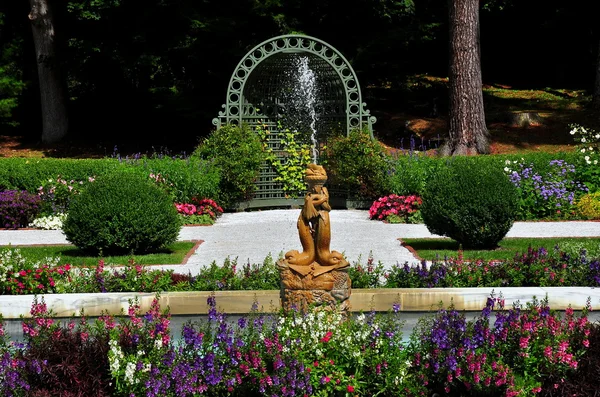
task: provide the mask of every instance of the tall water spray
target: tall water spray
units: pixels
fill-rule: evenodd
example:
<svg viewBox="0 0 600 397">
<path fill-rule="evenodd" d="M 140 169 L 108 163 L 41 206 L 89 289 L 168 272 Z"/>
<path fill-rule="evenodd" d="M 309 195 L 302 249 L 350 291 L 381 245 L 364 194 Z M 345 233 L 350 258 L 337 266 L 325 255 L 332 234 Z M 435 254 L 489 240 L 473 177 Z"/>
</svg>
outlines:
<svg viewBox="0 0 600 397">
<path fill-rule="evenodd" d="M 313 162 L 317 165 L 318 151 L 318 145 L 316 137 L 316 124 L 318 117 L 316 110 L 318 95 L 317 79 L 315 73 L 309 66 L 309 58 L 305 56 L 295 58 L 295 70 L 291 72 L 295 75 L 295 85 L 291 97 L 295 110 L 302 114 L 306 114 L 308 125 L 310 129 L 310 137 L 312 149 L 312 154 Z"/>
</svg>

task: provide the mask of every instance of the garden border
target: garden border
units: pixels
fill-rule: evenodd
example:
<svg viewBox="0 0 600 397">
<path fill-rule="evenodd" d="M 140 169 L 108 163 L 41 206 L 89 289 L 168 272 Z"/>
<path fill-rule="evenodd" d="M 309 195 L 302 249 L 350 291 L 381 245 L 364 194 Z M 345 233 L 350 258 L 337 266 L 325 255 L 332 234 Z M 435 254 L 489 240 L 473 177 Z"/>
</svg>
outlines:
<svg viewBox="0 0 600 397">
<path fill-rule="evenodd" d="M 533 301 L 534 297 L 539 300 L 548 297 L 549 306 L 554 310 L 563 311 L 571 305 L 574 310 L 582 310 L 590 297 L 592 307 L 600 305 L 600 289 L 592 287 L 521 287 L 491 288 L 440 288 L 354 289 L 350 298 L 352 312 L 366 312 L 370 311 L 385 312 L 391 310 L 394 304 L 400 304 L 400 312 L 435 312 L 442 301 L 445 308 L 452 304 L 457 311 L 479 312 L 486 305 L 487 299 L 493 292 L 496 297 L 501 293 L 505 301 L 505 307 L 510 308 L 515 303 L 519 302 L 523 305 Z M 208 313 L 207 298 L 214 294 L 218 309 L 230 314 L 245 314 L 250 312 L 254 301 L 258 304 L 259 311 L 267 313 L 280 310 L 280 290 L 253 290 L 251 291 L 228 291 L 166 292 L 160 294 L 160 305 L 164 308 L 169 307 L 171 315 L 202 315 Z M 108 313 L 114 315 L 120 315 L 127 312 L 129 301 L 137 297 L 142 312 L 148 311 L 156 293 L 125 293 L 49 294 L 43 296 L 49 310 L 53 311 L 56 317 L 79 317 L 83 308 L 84 315 L 93 317 Z M 0 311 L 5 319 L 18 319 L 22 317 L 31 317 L 30 310 L 35 295 L 2 295 L 0 299 Z"/>
</svg>

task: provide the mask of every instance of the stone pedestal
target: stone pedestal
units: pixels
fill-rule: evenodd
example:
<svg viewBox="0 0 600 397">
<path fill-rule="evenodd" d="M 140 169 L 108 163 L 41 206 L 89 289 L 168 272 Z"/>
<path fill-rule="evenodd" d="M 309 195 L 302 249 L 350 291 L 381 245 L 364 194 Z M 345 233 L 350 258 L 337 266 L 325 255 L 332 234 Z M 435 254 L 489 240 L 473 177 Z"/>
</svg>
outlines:
<svg viewBox="0 0 600 397">
<path fill-rule="evenodd" d="M 338 268 L 323 267 L 316 263 L 302 267 L 291 265 L 290 266 L 285 259 L 278 262 L 281 280 L 281 300 L 284 310 L 296 309 L 303 312 L 307 310 L 309 306 L 321 307 L 331 310 L 338 310 L 346 316 L 350 309 L 351 282 L 348 272 L 349 266 Z"/>
</svg>

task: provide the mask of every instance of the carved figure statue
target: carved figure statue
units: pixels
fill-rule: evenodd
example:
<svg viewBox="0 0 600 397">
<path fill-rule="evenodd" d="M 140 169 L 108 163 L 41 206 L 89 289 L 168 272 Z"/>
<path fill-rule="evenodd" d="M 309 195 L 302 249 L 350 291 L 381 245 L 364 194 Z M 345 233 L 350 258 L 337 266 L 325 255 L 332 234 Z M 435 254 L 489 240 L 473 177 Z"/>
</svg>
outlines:
<svg viewBox="0 0 600 397">
<path fill-rule="evenodd" d="M 308 191 L 304 200 L 304 205 L 297 222 L 297 226 L 303 251 L 291 250 L 284 255 L 289 267 L 303 275 L 311 270 L 303 267 L 314 265 L 313 272 L 314 276 L 348 265 L 342 254 L 336 251 L 330 251 L 331 234 L 329 214 L 330 210 L 328 189 L 323 186 L 327 179 L 327 175 L 323 167 L 315 164 L 310 164 L 306 172 L 305 180 L 308 185 Z"/>
<path fill-rule="evenodd" d="M 324 184 L 327 180 L 327 175 L 323 167 L 315 164 L 310 164 L 306 171 L 305 180 L 308 185 L 308 191 L 304 200 L 304 205 L 297 222 L 297 227 L 303 251 L 293 250 L 285 253 L 285 258 L 277 262 L 281 279 L 281 294 L 283 307 L 287 310 L 291 308 L 305 310 L 312 305 L 319 305 L 331 309 L 336 308 L 346 315 L 349 309 L 349 299 L 351 291 L 351 281 L 348 275 L 349 264 L 339 252 L 330 250 L 331 233 L 329 213 L 331 209 L 329 202 L 329 194 Z"/>
</svg>

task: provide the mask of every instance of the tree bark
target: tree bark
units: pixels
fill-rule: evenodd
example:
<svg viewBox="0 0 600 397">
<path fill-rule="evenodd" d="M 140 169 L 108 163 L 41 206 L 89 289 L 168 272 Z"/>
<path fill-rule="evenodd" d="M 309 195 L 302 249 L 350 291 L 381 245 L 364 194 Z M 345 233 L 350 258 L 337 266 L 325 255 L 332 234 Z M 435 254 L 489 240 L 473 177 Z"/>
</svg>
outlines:
<svg viewBox="0 0 600 397">
<path fill-rule="evenodd" d="M 68 133 L 68 120 L 66 88 L 62 81 L 60 67 L 56 53 L 56 37 L 54 25 L 54 20 L 51 8 L 50 0 L 30 0 L 31 11 L 28 17 L 31 22 L 36 54 L 41 101 L 42 123 L 42 142 L 47 143 L 54 143 L 59 141 Z"/>
<path fill-rule="evenodd" d="M 597 57 L 596 68 L 596 72 L 595 85 L 593 95 L 593 100 L 592 104 L 594 109 L 600 110 L 600 40 L 599 42 L 599 47 Z"/>
<path fill-rule="evenodd" d="M 483 99 L 480 53 L 479 20 L 479 0 L 449 0 L 450 52 L 449 85 L 450 90 L 449 95 L 450 102 L 449 115 L 449 138 L 440 150 L 442 155 L 456 155 L 489 153 L 489 133 L 486 126 Z"/>
</svg>

